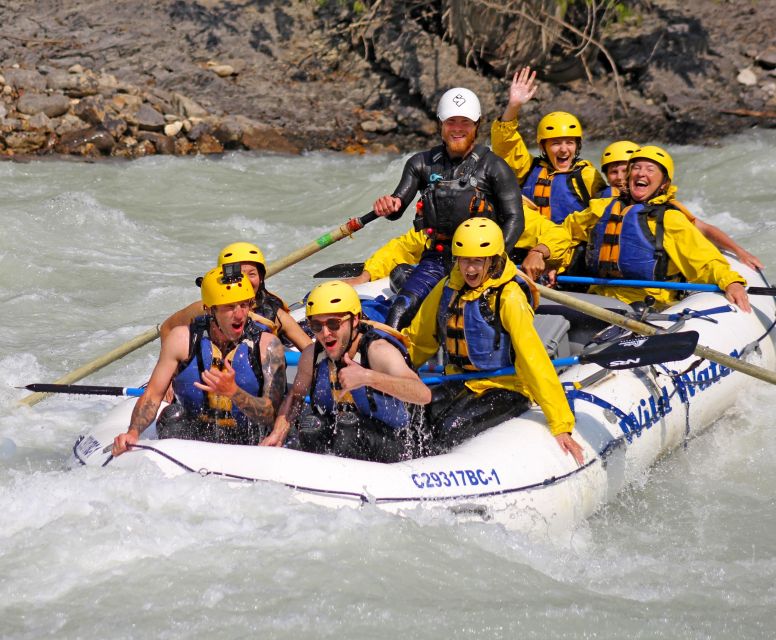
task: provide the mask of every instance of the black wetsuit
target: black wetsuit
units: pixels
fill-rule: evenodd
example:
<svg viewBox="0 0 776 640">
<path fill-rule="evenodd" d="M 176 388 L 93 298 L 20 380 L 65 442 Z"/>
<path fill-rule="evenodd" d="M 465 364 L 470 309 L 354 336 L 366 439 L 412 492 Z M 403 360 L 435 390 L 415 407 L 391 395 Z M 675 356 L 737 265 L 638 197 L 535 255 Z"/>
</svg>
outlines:
<svg viewBox="0 0 776 640">
<path fill-rule="evenodd" d="M 429 236 L 429 241 L 418 266 L 407 280 L 395 298 L 386 322 L 396 328 L 403 328 L 409 324 L 423 300 L 450 269 L 450 241 L 455 228 L 466 219 L 474 215 L 484 215 L 495 220 L 502 229 L 506 247 L 513 247 L 524 230 L 524 219 L 520 186 L 514 173 L 504 160 L 482 145 L 476 145 L 472 152 L 463 158 L 449 158 L 444 145 L 414 155 L 406 162 L 401 179 L 392 196 L 401 199 L 402 205 L 399 211 L 387 217 L 391 220 L 398 220 L 418 193 L 422 195 L 423 209 L 416 218 L 415 225 L 418 229 L 433 229 Z M 439 185 L 445 185 L 447 198 L 437 197 L 441 191 L 435 192 Z M 459 189 L 460 196 L 456 201 L 454 189 Z M 433 212 L 429 207 L 436 202 Z"/>
</svg>

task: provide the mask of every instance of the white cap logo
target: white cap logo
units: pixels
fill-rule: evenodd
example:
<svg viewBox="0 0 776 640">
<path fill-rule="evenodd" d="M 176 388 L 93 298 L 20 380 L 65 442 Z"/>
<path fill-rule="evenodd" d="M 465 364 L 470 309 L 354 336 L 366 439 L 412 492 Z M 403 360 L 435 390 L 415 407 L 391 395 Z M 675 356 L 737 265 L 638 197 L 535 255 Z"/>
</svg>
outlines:
<svg viewBox="0 0 776 640">
<path fill-rule="evenodd" d="M 453 103 L 460 108 L 466 101 L 464 97 L 459 93 L 453 99 Z"/>
</svg>

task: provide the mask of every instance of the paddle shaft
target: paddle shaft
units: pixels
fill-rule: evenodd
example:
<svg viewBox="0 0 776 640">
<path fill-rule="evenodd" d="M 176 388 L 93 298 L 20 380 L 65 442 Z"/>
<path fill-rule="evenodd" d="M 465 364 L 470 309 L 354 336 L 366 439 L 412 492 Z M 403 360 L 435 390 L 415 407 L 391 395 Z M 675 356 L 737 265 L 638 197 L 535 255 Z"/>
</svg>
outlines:
<svg viewBox="0 0 776 640">
<path fill-rule="evenodd" d="M 546 298 L 574 309 L 608 323 L 619 326 L 639 334 L 651 336 L 658 334 L 661 330 L 648 324 L 626 317 L 585 301 L 579 300 L 568 294 L 554 290 L 542 285 L 535 284 L 540 294 Z M 776 372 L 766 369 L 704 346 L 698 344 L 693 351 L 695 355 L 720 364 L 732 370 L 738 371 L 772 384 L 776 384 Z"/>
<path fill-rule="evenodd" d="M 605 278 L 561 275 L 556 278 L 561 283 L 569 283 L 620 287 L 649 288 L 656 288 L 668 290 L 681 290 L 705 292 L 721 292 L 722 290 L 715 284 L 676 282 L 669 282 L 642 280 L 615 279 Z M 768 287 L 749 287 L 746 292 L 750 295 L 761 295 L 776 296 L 776 288 Z"/>
<path fill-rule="evenodd" d="M 267 278 L 277 273 L 363 228 L 367 224 L 380 216 L 371 211 L 361 217 L 352 219 L 283 258 L 268 265 L 266 274 Z M 56 384 L 68 384 L 78 381 L 156 339 L 160 335 L 158 326 L 149 330 L 55 381 Z M 20 400 L 20 404 L 31 406 L 48 396 L 48 392 L 38 392 L 30 395 Z"/>
<path fill-rule="evenodd" d="M 346 223 L 328 233 L 325 234 L 281 259 L 268 265 L 267 270 L 267 277 L 273 275 L 329 246 L 345 237 L 351 236 L 352 234 L 361 229 L 367 224 L 379 217 L 372 210 L 370 212 L 358 218 L 353 218 Z"/>
</svg>

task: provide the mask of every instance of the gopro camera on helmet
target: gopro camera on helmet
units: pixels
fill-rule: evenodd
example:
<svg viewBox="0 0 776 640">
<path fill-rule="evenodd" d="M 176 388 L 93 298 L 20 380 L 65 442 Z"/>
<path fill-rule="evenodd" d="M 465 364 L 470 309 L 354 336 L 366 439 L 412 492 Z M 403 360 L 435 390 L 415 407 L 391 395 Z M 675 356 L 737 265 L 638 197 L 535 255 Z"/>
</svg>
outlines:
<svg viewBox="0 0 776 640">
<path fill-rule="evenodd" d="M 241 263 L 229 263 L 222 266 L 223 273 L 222 284 L 229 284 L 242 281 Z"/>
</svg>

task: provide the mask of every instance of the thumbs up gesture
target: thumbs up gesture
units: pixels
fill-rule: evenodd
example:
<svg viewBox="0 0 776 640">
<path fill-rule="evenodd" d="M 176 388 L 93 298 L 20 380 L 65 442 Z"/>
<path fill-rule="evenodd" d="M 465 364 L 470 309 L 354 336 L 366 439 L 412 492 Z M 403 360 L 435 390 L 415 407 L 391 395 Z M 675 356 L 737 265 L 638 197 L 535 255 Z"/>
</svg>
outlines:
<svg viewBox="0 0 776 640">
<path fill-rule="evenodd" d="M 338 378 L 343 391 L 350 391 L 367 385 L 370 377 L 371 372 L 357 363 L 353 361 L 351 357 L 346 353 L 343 358 L 345 366 L 341 368 L 338 374 Z"/>
</svg>

